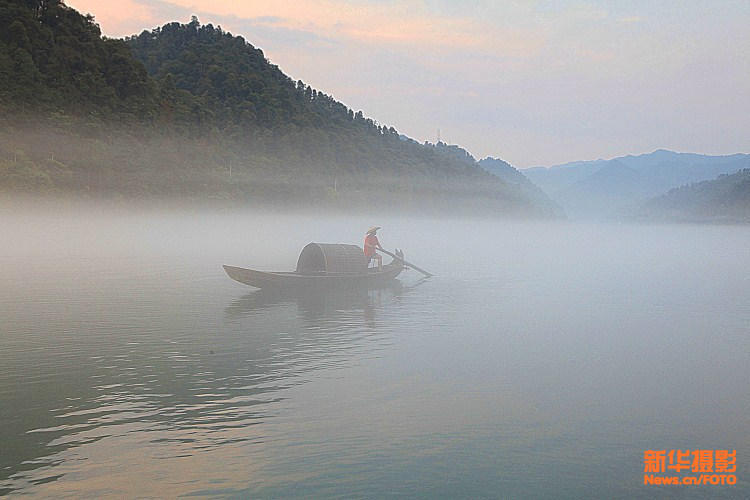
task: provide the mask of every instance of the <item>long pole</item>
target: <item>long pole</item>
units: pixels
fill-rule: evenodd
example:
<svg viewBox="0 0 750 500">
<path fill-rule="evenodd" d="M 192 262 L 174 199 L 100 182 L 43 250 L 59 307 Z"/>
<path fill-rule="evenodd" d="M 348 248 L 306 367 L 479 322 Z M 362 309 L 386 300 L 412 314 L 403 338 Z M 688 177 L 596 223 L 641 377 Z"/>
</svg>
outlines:
<svg viewBox="0 0 750 500">
<path fill-rule="evenodd" d="M 411 263 L 406 261 L 401 257 L 384 249 L 380 248 L 376 248 L 376 250 L 381 252 L 394 258 L 401 261 L 405 266 L 413 269 L 423 274 L 428 277 L 432 277 L 434 275 L 422 269 Z"/>
</svg>

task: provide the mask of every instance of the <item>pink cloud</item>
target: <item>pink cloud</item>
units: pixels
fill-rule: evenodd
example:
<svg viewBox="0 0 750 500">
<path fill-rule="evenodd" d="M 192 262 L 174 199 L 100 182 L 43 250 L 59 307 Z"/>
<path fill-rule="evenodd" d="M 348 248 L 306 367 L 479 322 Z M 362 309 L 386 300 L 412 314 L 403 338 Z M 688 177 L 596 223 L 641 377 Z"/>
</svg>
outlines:
<svg viewBox="0 0 750 500">
<path fill-rule="evenodd" d="M 169 0 L 169 3 L 195 12 L 248 19 L 271 18 L 274 26 L 295 30 L 311 32 L 322 36 L 341 39 L 354 43 L 394 45 L 416 47 L 446 47 L 460 49 L 486 50 L 510 56 L 521 56 L 535 53 L 545 41 L 538 33 L 512 29 L 496 30 L 489 24 L 474 18 L 437 15 L 420 2 L 396 2 L 356 5 L 340 0 L 312 0 L 305 2 L 280 2 L 272 0 L 259 0 L 251 2 L 237 2 L 233 0 Z"/>
<path fill-rule="evenodd" d="M 158 21 L 151 7 L 135 0 L 102 1 L 98 0 L 66 0 L 66 4 L 84 14 L 88 13 L 94 15 L 97 23 L 101 26 L 103 33 L 112 36 L 123 36 L 139 32 L 145 28 L 155 25 Z"/>
</svg>

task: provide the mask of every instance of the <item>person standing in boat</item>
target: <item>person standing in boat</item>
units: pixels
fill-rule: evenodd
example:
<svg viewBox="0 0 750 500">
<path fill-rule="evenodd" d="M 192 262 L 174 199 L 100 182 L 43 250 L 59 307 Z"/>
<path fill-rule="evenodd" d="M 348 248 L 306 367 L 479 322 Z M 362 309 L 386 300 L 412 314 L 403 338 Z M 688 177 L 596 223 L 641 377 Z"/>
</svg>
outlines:
<svg viewBox="0 0 750 500">
<path fill-rule="evenodd" d="M 377 261 L 379 270 L 382 271 L 382 256 L 376 252 L 376 249 L 382 249 L 376 234 L 381 227 L 377 226 L 373 226 L 367 231 L 364 242 L 364 254 L 367 259 L 367 267 L 373 259 Z"/>
</svg>

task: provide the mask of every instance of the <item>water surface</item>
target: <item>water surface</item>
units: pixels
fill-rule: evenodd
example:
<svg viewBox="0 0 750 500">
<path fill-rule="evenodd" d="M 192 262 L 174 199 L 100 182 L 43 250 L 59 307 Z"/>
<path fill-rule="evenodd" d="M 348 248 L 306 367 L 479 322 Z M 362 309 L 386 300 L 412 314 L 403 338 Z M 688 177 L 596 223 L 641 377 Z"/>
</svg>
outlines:
<svg viewBox="0 0 750 500">
<path fill-rule="evenodd" d="M 7 209 L 1 214 L 0 277 L 0 493 L 87 496 L 340 496 L 603 497 L 666 496 L 736 498 L 748 496 L 750 433 L 750 227 L 622 226 L 445 219 L 331 217 L 197 211 L 42 211 L 24 214 Z M 404 247 L 407 258 L 438 275 L 425 282 L 412 270 L 390 288 L 353 293 L 277 295 L 254 291 L 226 278 L 221 263 L 276 271 L 293 269 L 299 250 L 309 241 L 358 243 L 367 226 L 384 225 L 379 239 L 388 247 Z M 733 487 L 643 487 L 644 449 L 738 449 L 738 484 Z"/>
</svg>

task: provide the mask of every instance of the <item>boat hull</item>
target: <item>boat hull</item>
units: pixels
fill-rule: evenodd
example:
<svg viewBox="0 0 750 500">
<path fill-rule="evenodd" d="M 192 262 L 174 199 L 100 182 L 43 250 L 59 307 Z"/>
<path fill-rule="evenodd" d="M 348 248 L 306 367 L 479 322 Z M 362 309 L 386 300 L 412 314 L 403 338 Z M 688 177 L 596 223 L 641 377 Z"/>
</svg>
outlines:
<svg viewBox="0 0 750 500">
<path fill-rule="evenodd" d="M 302 274 L 291 272 L 266 272 L 226 265 L 222 266 L 229 277 L 240 283 L 257 288 L 266 289 L 285 289 L 359 287 L 376 287 L 385 285 L 396 278 L 404 269 L 403 265 L 397 262 L 383 266 L 382 272 L 373 269 L 365 273 L 356 274 L 350 273 L 340 273 Z"/>
</svg>

